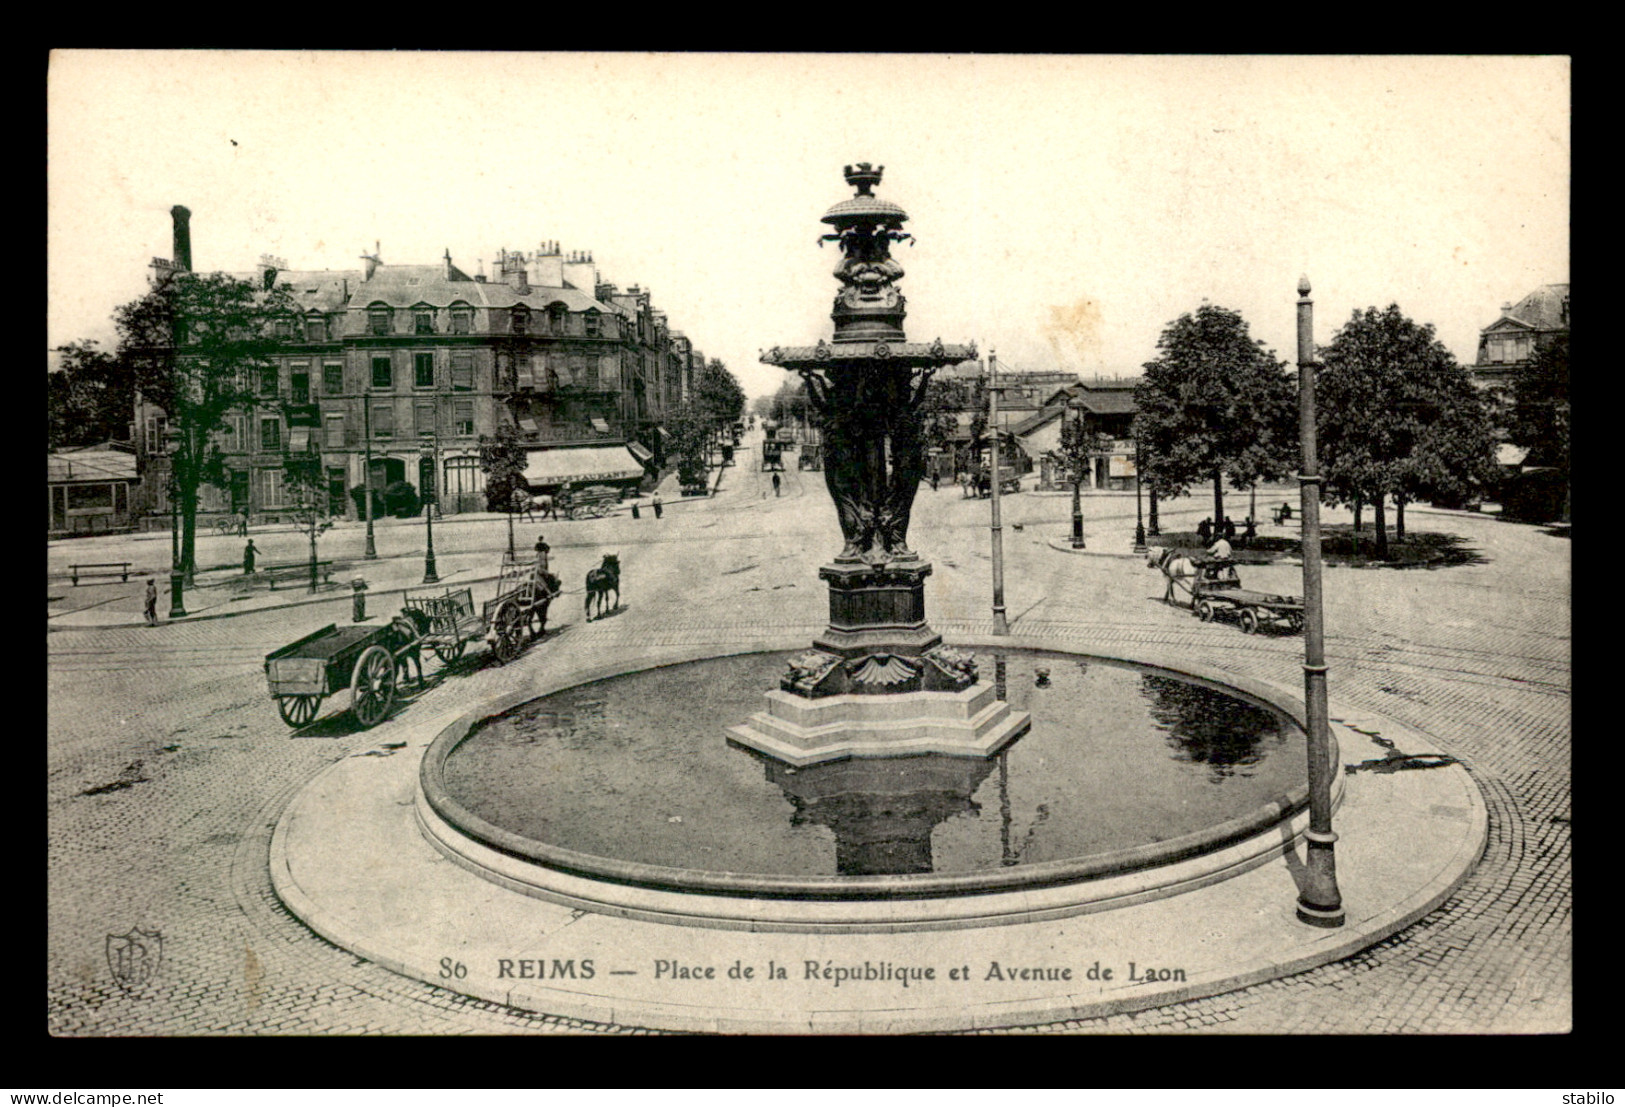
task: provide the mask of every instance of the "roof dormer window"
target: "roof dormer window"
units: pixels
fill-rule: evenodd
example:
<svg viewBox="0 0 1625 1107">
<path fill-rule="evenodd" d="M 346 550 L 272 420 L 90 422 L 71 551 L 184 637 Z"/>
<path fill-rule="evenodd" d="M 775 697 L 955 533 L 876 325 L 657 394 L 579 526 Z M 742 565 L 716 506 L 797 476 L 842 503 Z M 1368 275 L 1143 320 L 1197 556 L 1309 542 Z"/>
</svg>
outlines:
<svg viewBox="0 0 1625 1107">
<path fill-rule="evenodd" d="M 511 322 L 512 332 L 516 334 L 525 334 L 529 332 L 530 320 L 529 309 L 523 305 L 516 305 L 511 312 Z"/>
<path fill-rule="evenodd" d="M 413 309 L 414 333 L 420 335 L 435 334 L 434 317 L 434 312 L 432 308 L 418 307 Z"/>
<path fill-rule="evenodd" d="M 374 305 L 368 308 L 369 326 L 369 334 L 376 336 L 385 336 L 390 334 L 392 329 L 392 311 L 387 305 Z"/>
<path fill-rule="evenodd" d="M 585 332 L 588 337 L 598 337 L 601 333 L 601 315 L 595 310 L 589 309 L 585 315 Z"/>
</svg>

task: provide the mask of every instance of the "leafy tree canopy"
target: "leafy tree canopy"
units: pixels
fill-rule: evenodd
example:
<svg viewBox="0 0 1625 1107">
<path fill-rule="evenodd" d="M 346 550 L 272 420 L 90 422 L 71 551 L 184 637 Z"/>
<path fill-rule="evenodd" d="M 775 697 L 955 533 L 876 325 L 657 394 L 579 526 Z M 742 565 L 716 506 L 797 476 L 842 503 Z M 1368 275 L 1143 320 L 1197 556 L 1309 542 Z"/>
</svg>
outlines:
<svg viewBox="0 0 1625 1107">
<path fill-rule="evenodd" d="M 57 347 L 60 365 L 47 376 L 48 449 L 89 445 L 111 440 L 122 440 L 127 436 L 134 405 L 134 387 L 116 355 L 101 349 L 96 341 L 88 340 Z"/>
<path fill-rule="evenodd" d="M 1223 511 L 1218 487 L 1222 474 L 1242 488 L 1293 470 L 1297 445 L 1294 394 L 1286 365 L 1250 335 L 1245 320 L 1234 310 L 1206 304 L 1169 324 L 1158 341 L 1159 358 L 1146 364 L 1144 376 L 1136 389 L 1137 412 L 1133 432 L 1144 447 L 1147 480 L 1155 492 L 1166 497 L 1181 495 L 1197 482 L 1215 480 L 1217 509 Z"/>
<path fill-rule="evenodd" d="M 1512 442 L 1531 451 L 1526 463 L 1550 465 L 1567 474 L 1570 466 L 1569 334 L 1559 334 L 1540 347 L 1533 358 L 1515 370 L 1512 382 L 1512 403 L 1508 430 Z"/>
</svg>

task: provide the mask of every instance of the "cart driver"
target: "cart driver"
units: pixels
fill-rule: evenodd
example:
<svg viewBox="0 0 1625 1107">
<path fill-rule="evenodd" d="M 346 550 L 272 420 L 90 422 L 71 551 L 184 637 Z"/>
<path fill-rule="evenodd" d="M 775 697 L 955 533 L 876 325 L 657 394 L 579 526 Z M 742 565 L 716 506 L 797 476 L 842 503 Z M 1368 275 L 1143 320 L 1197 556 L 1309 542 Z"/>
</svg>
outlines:
<svg viewBox="0 0 1625 1107">
<path fill-rule="evenodd" d="M 540 596 L 550 595 L 557 591 L 559 580 L 549 572 L 549 562 L 550 546 L 542 535 L 538 535 L 535 547 L 535 562 L 532 578 L 536 594 Z"/>
<path fill-rule="evenodd" d="M 1221 534 L 1208 549 L 1208 552 L 1214 559 L 1228 561 L 1232 559 L 1232 548 L 1230 542 Z"/>
</svg>

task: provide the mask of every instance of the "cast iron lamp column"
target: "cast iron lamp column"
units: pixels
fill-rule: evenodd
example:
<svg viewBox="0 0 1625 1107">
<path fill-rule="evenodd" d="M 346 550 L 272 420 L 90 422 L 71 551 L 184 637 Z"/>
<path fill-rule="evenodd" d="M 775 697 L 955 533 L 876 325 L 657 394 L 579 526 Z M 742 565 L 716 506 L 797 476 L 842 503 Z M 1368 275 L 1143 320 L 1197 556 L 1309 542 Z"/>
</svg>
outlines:
<svg viewBox="0 0 1625 1107">
<path fill-rule="evenodd" d="M 1000 501 L 1000 464 L 998 414 L 998 396 L 1000 389 L 997 384 L 996 351 L 989 349 L 989 400 L 990 404 L 989 431 L 991 437 L 990 476 L 993 594 L 993 634 L 1006 636 L 1009 632 L 1004 599 L 1004 582 Z"/>
<path fill-rule="evenodd" d="M 373 491 L 372 486 L 370 408 L 369 396 L 364 392 L 362 398 L 364 421 L 364 448 L 365 452 L 364 501 L 366 528 L 364 559 L 372 560 L 377 558 L 374 533 L 373 512 Z"/>
<path fill-rule="evenodd" d="M 1071 475 L 1073 487 L 1072 492 L 1072 517 L 1071 548 L 1076 549 L 1086 549 L 1081 508 L 1081 489 L 1082 467 L 1089 462 L 1086 457 L 1081 460 L 1074 458 Z M 1074 412 L 1075 450 L 1081 450 L 1085 440 L 1083 411 L 1074 404 L 1072 406 Z"/>
<path fill-rule="evenodd" d="M 180 554 L 178 508 L 178 485 L 175 468 L 180 449 L 180 432 L 172 428 L 166 434 L 169 465 L 169 492 L 172 540 L 172 565 L 170 573 L 171 606 L 169 619 L 187 617 L 183 599 L 184 579 Z"/>
<path fill-rule="evenodd" d="M 428 460 L 431 465 L 429 487 L 425 489 L 431 499 L 423 505 L 426 528 L 426 542 L 425 571 L 422 583 L 427 584 L 438 583 L 440 579 L 437 574 L 432 530 L 433 504 L 438 499 L 437 460 L 437 437 L 431 432 L 425 432 L 422 437 L 420 445 L 420 460 Z"/>
<path fill-rule="evenodd" d="M 1297 328 L 1300 398 L 1302 553 L 1304 599 L 1306 720 L 1308 727 L 1308 779 L 1311 822 L 1305 834 L 1308 855 L 1298 897 L 1297 916 L 1302 922 L 1319 927 L 1339 927 L 1346 922 L 1336 878 L 1334 846 L 1337 836 L 1332 829 L 1331 783 L 1336 769 L 1332 761 L 1327 698 L 1327 667 L 1325 663 L 1319 507 L 1320 485 L 1316 447 L 1315 369 L 1310 284 L 1306 276 L 1298 282 Z"/>
</svg>

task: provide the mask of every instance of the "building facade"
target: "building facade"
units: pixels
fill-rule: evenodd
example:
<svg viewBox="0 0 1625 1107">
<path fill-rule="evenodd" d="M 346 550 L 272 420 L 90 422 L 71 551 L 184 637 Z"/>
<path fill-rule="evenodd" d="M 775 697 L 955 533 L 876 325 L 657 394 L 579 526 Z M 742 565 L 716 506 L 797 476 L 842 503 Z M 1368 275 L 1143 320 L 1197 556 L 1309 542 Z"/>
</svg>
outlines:
<svg viewBox="0 0 1625 1107">
<path fill-rule="evenodd" d="M 230 475 L 225 488 L 204 486 L 199 511 L 245 513 L 258 522 L 295 509 L 284 475 L 285 453 L 319 455 L 326 511 L 354 518 L 362 511 L 357 489 L 405 480 L 422 495 L 438 492 L 442 512 L 486 510 L 478 440 L 510 424 L 528 449 L 527 480 L 539 494 L 588 483 L 635 485 L 661 462 L 659 425 L 683 394 L 665 316 L 653 308 L 649 292 L 635 287 L 622 294 L 598 280 L 590 253 L 564 254 L 553 241 L 532 252 L 499 250 L 493 278 L 465 273 L 447 253 L 434 265 L 390 265 L 375 250 L 357 270 L 300 271 L 267 256 L 256 273 L 231 276 L 287 290 L 299 310 L 273 324 L 281 349 L 252 385 L 255 403 L 231 415 L 217 440 Z M 146 457 L 162 459 L 164 412 L 138 398 L 134 442 Z M 161 271 L 190 267 L 189 241 L 183 259 L 154 265 Z"/>
<path fill-rule="evenodd" d="M 1481 388 L 1503 395 L 1510 390 L 1513 374 L 1556 335 L 1568 333 L 1570 328 L 1570 284 L 1545 284 L 1515 303 L 1502 304 L 1500 317 L 1481 332 L 1473 374 L 1475 381 Z"/>
</svg>

